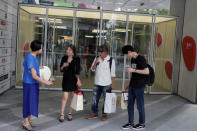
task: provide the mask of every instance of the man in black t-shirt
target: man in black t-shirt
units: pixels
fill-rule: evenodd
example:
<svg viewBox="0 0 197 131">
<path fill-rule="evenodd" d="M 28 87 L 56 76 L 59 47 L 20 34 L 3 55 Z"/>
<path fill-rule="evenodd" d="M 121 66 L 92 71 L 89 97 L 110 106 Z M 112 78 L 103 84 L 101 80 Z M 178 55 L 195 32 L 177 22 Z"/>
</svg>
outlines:
<svg viewBox="0 0 197 131">
<path fill-rule="evenodd" d="M 145 127 L 145 118 L 144 99 L 144 95 L 145 81 L 146 75 L 150 74 L 149 73 L 149 69 L 148 69 L 146 61 L 144 57 L 138 54 L 136 50 L 131 46 L 129 45 L 127 45 L 122 48 L 122 53 L 128 57 L 129 58 L 131 58 L 131 67 L 126 68 L 126 72 L 131 73 L 132 73 L 132 75 L 129 86 L 127 86 L 127 90 L 129 87 L 128 96 L 128 123 L 121 127 L 124 129 L 132 128 L 133 129 L 137 130 L 144 129 Z M 135 125 L 134 124 L 134 108 L 135 100 L 136 98 L 138 113 L 139 111 L 139 123 Z"/>
</svg>

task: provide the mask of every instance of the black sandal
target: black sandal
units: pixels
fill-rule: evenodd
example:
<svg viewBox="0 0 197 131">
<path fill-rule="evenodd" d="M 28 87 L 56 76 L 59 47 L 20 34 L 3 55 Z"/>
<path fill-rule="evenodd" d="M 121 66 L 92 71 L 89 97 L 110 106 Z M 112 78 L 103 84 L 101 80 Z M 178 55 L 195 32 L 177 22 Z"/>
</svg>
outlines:
<svg viewBox="0 0 197 131">
<path fill-rule="evenodd" d="M 24 129 L 28 131 L 34 131 L 30 124 L 28 125 L 22 125 L 23 129 Z"/>
<path fill-rule="evenodd" d="M 35 127 L 34 123 L 33 125 L 32 122 L 33 121 L 28 122 L 30 123 L 31 127 Z"/>
<path fill-rule="evenodd" d="M 68 122 L 69 121 L 72 121 L 72 114 L 70 112 L 67 117 Z"/>
<path fill-rule="evenodd" d="M 64 122 L 64 114 L 61 114 L 59 120 L 60 122 Z"/>
</svg>

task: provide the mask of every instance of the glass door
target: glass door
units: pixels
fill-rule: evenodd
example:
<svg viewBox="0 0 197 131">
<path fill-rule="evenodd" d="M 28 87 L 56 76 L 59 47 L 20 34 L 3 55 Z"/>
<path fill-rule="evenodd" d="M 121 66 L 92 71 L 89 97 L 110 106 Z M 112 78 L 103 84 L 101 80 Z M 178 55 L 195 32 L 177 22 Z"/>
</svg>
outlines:
<svg viewBox="0 0 197 131">
<path fill-rule="evenodd" d="M 140 55 L 144 56 L 148 64 L 152 65 L 151 57 L 152 55 L 150 49 L 151 51 L 152 34 L 152 27 L 153 29 L 152 22 L 152 16 L 148 16 L 142 15 L 144 16 L 136 15 L 129 15 L 128 33 L 128 45 L 132 45 L 137 50 Z M 131 76 L 128 75 L 128 77 L 126 77 L 126 83 L 128 83 L 130 79 Z M 146 87 L 145 92 L 148 92 L 148 88 L 147 89 Z M 130 62 L 129 59 L 128 61 Z"/>
<path fill-rule="evenodd" d="M 155 80 L 154 84 L 151 88 L 151 89 L 150 93 L 165 94 L 170 94 L 172 90 L 172 84 L 173 64 L 173 57 L 175 52 L 174 48 L 175 44 L 176 32 L 176 20 L 175 18 L 161 17 L 157 16 L 156 18 L 155 16 L 155 40 L 154 44 L 155 50 L 154 54 L 155 72 Z"/>
<path fill-rule="evenodd" d="M 55 78 L 55 82 L 53 88 L 61 88 L 62 78 L 62 74 L 60 71 L 60 63 L 63 56 L 65 55 L 67 45 L 72 44 L 73 37 L 72 39 L 73 33 L 73 11 L 74 10 L 49 8 L 48 11 L 48 22 L 47 27 L 48 25 L 47 34 L 47 46 L 46 48 L 47 52 L 46 65 L 51 68 L 52 72 L 52 74 Z"/>
<path fill-rule="evenodd" d="M 122 90 L 122 83 L 124 63 L 124 57 L 122 54 L 122 48 L 125 44 L 126 30 L 127 21 L 126 23 L 126 16 L 125 14 L 121 14 L 108 12 L 104 12 L 103 15 L 102 28 L 101 42 L 100 44 L 107 44 L 109 49 L 109 54 L 114 58 L 116 67 L 116 77 L 114 83 L 114 89 L 117 90 Z"/>
<path fill-rule="evenodd" d="M 75 44 L 77 48 L 77 54 L 80 58 L 81 62 L 81 78 L 83 83 L 82 88 L 85 89 L 92 89 L 94 84 L 94 72 L 93 72 L 90 70 L 92 63 L 94 59 L 97 55 L 97 50 L 99 39 L 100 33 L 99 28 L 100 30 L 100 12 L 96 11 L 87 11 L 77 10 L 76 13 L 76 18 L 75 37 Z"/>
</svg>

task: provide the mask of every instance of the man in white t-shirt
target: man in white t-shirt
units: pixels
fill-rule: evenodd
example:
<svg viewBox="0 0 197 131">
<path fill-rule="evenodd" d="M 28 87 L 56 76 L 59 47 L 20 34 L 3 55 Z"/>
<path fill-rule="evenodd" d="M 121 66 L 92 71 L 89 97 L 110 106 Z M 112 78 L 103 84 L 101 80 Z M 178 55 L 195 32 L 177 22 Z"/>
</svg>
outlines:
<svg viewBox="0 0 197 131">
<path fill-rule="evenodd" d="M 101 45 L 99 48 L 98 53 L 99 51 L 99 56 L 96 57 L 93 62 L 91 68 L 92 71 L 95 71 L 95 79 L 93 91 L 93 95 L 92 110 L 93 115 L 92 113 L 91 115 L 87 116 L 87 119 L 91 119 L 99 117 L 98 116 L 98 105 L 101 94 L 103 93 L 104 99 L 106 95 L 106 92 L 111 92 L 111 91 L 114 87 L 115 69 L 115 62 L 113 58 L 108 55 L 108 47 L 105 45 Z M 104 105 L 103 103 L 102 116 L 101 120 L 106 120 L 107 118 L 107 114 L 104 113 Z"/>
</svg>

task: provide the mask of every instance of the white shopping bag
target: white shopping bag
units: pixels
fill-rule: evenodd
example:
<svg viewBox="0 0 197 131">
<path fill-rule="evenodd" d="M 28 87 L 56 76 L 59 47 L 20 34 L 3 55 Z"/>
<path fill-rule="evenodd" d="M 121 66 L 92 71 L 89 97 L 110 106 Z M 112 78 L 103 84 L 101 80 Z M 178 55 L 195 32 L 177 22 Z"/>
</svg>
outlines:
<svg viewBox="0 0 197 131">
<path fill-rule="evenodd" d="M 83 96 L 81 92 L 77 93 L 74 93 L 74 94 L 71 104 L 71 108 L 72 108 L 77 111 L 83 110 Z"/>
<path fill-rule="evenodd" d="M 124 101 L 128 101 L 128 93 L 122 93 L 122 98 L 123 96 Z"/>
<path fill-rule="evenodd" d="M 115 93 L 106 93 L 105 101 L 104 106 L 104 113 L 112 113 L 116 112 L 116 107 L 117 97 Z"/>
<path fill-rule="evenodd" d="M 124 109 L 122 110 L 127 109 L 128 103 L 128 93 L 121 93 L 120 99 L 120 103 L 121 109 Z"/>
</svg>

